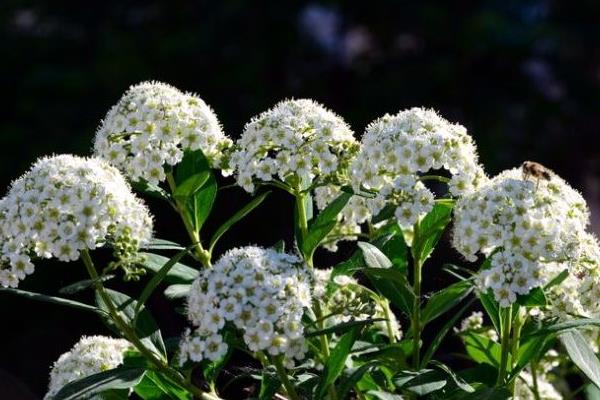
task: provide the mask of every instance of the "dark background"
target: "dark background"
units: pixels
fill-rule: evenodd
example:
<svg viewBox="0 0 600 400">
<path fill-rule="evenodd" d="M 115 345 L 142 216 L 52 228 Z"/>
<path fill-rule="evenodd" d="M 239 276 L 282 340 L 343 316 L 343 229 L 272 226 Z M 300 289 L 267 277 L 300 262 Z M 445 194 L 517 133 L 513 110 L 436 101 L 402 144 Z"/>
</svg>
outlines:
<svg viewBox="0 0 600 400">
<path fill-rule="evenodd" d="M 359 136 L 366 125 L 376 117 L 412 106 L 436 107 L 445 117 L 466 126 L 479 144 L 481 159 L 490 174 L 518 165 L 524 160 L 536 160 L 555 170 L 583 193 L 592 208 L 595 232 L 600 232 L 600 46 L 600 2 L 592 1 L 509 0 L 434 2 L 371 1 L 367 2 L 213 1 L 209 2 L 157 1 L 1 1 L 0 6 L 0 86 L 5 105 L 0 108 L 0 184 L 4 188 L 39 156 L 56 153 L 90 154 L 92 136 L 100 120 L 129 85 L 153 78 L 197 93 L 215 109 L 228 134 L 236 139 L 248 119 L 286 97 L 311 97 L 345 117 Z M 84 334 L 108 333 L 94 315 L 0 294 L 0 399 L 39 399 L 45 392 L 50 364 Z M 282 194 L 271 195 L 265 206 L 227 236 L 226 247 L 251 243 L 271 245 L 281 238 L 291 239 L 291 200 Z M 82 265 L 45 262 L 19 287 L 56 295 L 58 288 L 85 277 Z M 207 228 L 208 232 L 248 198 L 240 189 L 223 190 Z M 179 334 L 183 322 L 158 295 L 149 304 L 168 337 Z M 157 217 L 156 229 L 161 237 L 185 241 L 175 215 L 154 202 L 150 203 Z M 457 257 L 449 248 L 441 249 L 424 276 L 430 290 L 444 282 L 435 266 L 443 256 Z M 335 260 L 321 254 L 320 263 L 323 267 Z M 140 290 L 140 284 L 127 286 L 130 294 Z M 341 257 L 351 253 L 351 245 L 341 249 Z M 89 302 L 89 293 L 75 297 Z"/>
</svg>

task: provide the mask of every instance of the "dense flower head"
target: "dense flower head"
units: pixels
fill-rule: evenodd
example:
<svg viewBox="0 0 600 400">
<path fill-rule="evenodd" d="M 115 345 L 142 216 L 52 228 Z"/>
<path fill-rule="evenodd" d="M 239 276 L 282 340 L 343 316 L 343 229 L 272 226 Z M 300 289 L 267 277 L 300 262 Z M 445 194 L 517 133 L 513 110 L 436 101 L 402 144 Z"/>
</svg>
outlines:
<svg viewBox="0 0 600 400">
<path fill-rule="evenodd" d="M 495 330 L 496 329 L 484 327 L 484 320 L 482 311 L 473 312 L 473 313 L 462 321 L 460 326 L 457 330 L 455 327 L 455 332 L 460 333 L 471 332 L 475 332 L 483 335 L 494 341 L 498 341 L 498 336 Z"/>
<path fill-rule="evenodd" d="M 420 108 L 412 108 L 393 115 L 388 114 L 374 121 L 367 127 L 361 143 L 361 149 L 351 167 L 351 178 L 356 192 L 362 189 L 378 192 L 374 200 L 368 202 L 372 213 L 376 214 L 387 204 L 391 203 L 397 205 L 396 216 L 402 226 L 409 226 L 415 223 L 419 217 L 427 213 L 433 206 L 434 195 L 419 180 L 420 176 L 432 170 L 446 169 L 452 175 L 448 184 L 451 195 L 458 196 L 471 192 L 487 179 L 479 163 L 475 145 L 463 126 L 450 123 L 432 110 Z"/>
<path fill-rule="evenodd" d="M 576 256 L 573 249 L 578 240 L 579 233 L 585 231 L 589 218 L 586 203 L 579 193 L 553 173 L 549 180 L 525 176 L 521 169 L 513 169 L 501 173 L 478 190 L 459 199 L 454 209 L 453 246 L 469 260 L 474 261 L 477 253 L 491 255 L 490 266 L 481 272 L 480 280 L 483 287 L 492 289 L 496 298 L 504 307 L 515 301 L 518 294 L 527 294 L 532 288 L 544 285 L 544 270 L 548 263 L 559 260 L 572 260 Z"/>
<path fill-rule="evenodd" d="M 545 375 L 536 375 L 537 397 L 535 392 L 533 377 L 529 371 L 525 370 L 520 373 L 516 380 L 514 398 L 520 400 L 563 400 L 563 397 L 560 393 Z"/>
<path fill-rule="evenodd" d="M 129 342 L 123 339 L 116 339 L 103 336 L 82 337 L 79 342 L 75 344 L 71 350 L 61 355 L 51 368 L 49 388 L 47 393 L 44 399 L 49 400 L 68 383 L 84 378 L 91 375 L 115 368 L 122 364 L 124 360 L 124 353 L 132 347 Z M 102 396 L 95 396 L 90 399 L 97 400 L 101 400 Z"/>
<path fill-rule="evenodd" d="M 223 161 L 223 151 L 232 145 L 231 140 L 225 135 L 213 110 L 198 96 L 188 93 L 184 93 L 172 86 L 157 82 L 144 82 L 130 87 L 116 104 L 110 109 L 97 132 L 94 145 L 95 153 L 108 161 L 119 169 L 133 181 L 145 180 L 153 184 L 157 184 L 166 178 L 165 166 L 175 166 L 183 157 L 184 151 L 201 149 L 213 168 L 221 168 Z"/>
<path fill-rule="evenodd" d="M 243 333 L 243 340 L 251 352 L 263 351 L 271 356 L 284 355 L 286 364 L 292 365 L 294 359 L 302 359 L 307 349 L 303 336 L 303 327 L 301 320 L 305 310 L 311 304 L 310 277 L 301 260 L 297 256 L 259 247 L 245 247 L 230 250 L 222 256 L 212 269 L 205 269 L 193 283 L 187 301 L 187 316 L 196 328 L 186 333 L 180 347 L 180 359 L 182 363 L 188 360 L 198 362 L 205 359 L 216 360 L 225 355 L 228 348 L 222 333 L 225 324 L 229 324 Z"/>
<path fill-rule="evenodd" d="M 382 319 L 373 324 L 378 333 L 388 336 L 391 331 L 397 340 L 401 339 L 402 333 L 400 324 L 393 313 L 386 314 L 381 302 L 376 302 L 368 291 L 353 278 L 346 275 L 337 275 L 332 277 L 332 269 L 320 269 L 314 270 L 313 283 L 313 294 L 317 300 L 321 302 L 324 308 L 324 313 L 328 316 L 323 323 L 327 326 L 333 326 L 353 320 Z"/>
<path fill-rule="evenodd" d="M 247 124 L 241 137 L 236 144 L 236 149 L 231 158 L 231 165 L 235 170 L 237 183 L 249 192 L 254 191 L 254 181 L 268 182 L 277 179 L 296 189 L 301 188 L 301 181 L 318 179 L 320 182 L 337 181 L 345 174 L 352 156 L 356 153 L 357 145 L 352 131 L 342 118 L 312 100 L 301 99 L 282 101 L 271 109 L 259 115 Z"/>
<path fill-rule="evenodd" d="M 116 257 L 125 265 L 134 258 L 139 246 L 149 240 L 152 234 L 152 219 L 146 207 L 131 191 L 130 187 L 119 171 L 102 160 L 95 158 L 84 158 L 67 155 L 39 159 L 28 172 L 13 182 L 7 195 L 0 200 L 0 285 L 14 287 L 34 270 L 33 259 L 55 257 L 62 261 L 78 260 L 81 250 L 89 250 L 108 244 L 114 248 Z"/>
<path fill-rule="evenodd" d="M 548 301 L 548 312 L 563 319 L 582 317 L 600 318 L 600 246 L 595 236 L 587 232 L 581 232 L 571 251 L 572 257 L 562 262 L 552 262 L 547 264 L 543 272 L 546 281 L 550 281 L 566 271 L 567 275 L 561 282 L 553 286 L 546 292 Z"/>
</svg>

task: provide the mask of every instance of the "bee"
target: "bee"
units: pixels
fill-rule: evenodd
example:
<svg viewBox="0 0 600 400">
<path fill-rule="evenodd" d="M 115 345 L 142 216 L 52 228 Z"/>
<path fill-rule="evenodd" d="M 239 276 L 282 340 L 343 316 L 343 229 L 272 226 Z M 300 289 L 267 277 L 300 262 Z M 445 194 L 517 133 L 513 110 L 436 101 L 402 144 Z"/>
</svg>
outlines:
<svg viewBox="0 0 600 400">
<path fill-rule="evenodd" d="M 522 165 L 523 180 L 527 180 L 530 177 L 536 178 L 537 182 L 536 188 L 539 184 L 540 180 L 544 180 L 548 181 L 551 180 L 552 172 L 548 169 L 542 165 L 536 162 L 530 161 L 525 161 Z"/>
</svg>

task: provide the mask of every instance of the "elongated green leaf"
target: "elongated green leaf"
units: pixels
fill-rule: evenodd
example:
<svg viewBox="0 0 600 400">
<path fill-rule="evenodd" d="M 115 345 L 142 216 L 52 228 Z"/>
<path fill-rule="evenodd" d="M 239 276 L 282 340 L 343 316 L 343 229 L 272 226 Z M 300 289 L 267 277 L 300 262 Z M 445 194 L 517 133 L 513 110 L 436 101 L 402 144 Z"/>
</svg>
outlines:
<svg viewBox="0 0 600 400">
<path fill-rule="evenodd" d="M 358 242 L 357 244 L 363 253 L 363 257 L 367 266 L 371 268 L 381 268 L 386 269 L 392 267 L 392 263 L 384 253 L 375 246 L 369 243 L 363 242 Z"/>
<path fill-rule="evenodd" d="M 356 250 L 349 259 L 340 263 L 333 267 L 332 275 L 331 276 L 332 278 L 338 275 L 347 275 L 352 276 L 356 272 L 363 268 L 365 264 L 363 255 L 362 250 Z M 386 234 L 374 240 L 372 243 L 374 245 L 380 249 L 385 249 L 386 244 L 394 238 L 394 234 Z"/>
<path fill-rule="evenodd" d="M 201 150 L 194 151 L 186 151 L 182 160 L 178 165 L 175 171 L 175 180 L 178 187 L 182 185 L 192 176 L 206 172 L 209 175 L 203 186 L 184 202 L 190 215 L 194 226 L 199 231 L 210 214 L 218 190 L 216 180 L 210 169 L 208 162 Z"/>
<path fill-rule="evenodd" d="M 380 248 L 383 253 L 392 263 L 394 268 L 399 270 L 404 273 L 406 273 L 408 265 L 408 246 L 407 246 L 402 233 L 397 225 L 396 229 L 389 240 L 382 244 Z M 377 245 L 377 240 L 373 242 Z"/>
<path fill-rule="evenodd" d="M 496 368 L 499 368 L 501 353 L 501 349 L 499 344 L 482 335 L 472 332 L 467 332 L 464 336 L 465 347 L 470 357 L 477 363 L 486 363 Z"/>
<path fill-rule="evenodd" d="M 592 384 L 587 384 L 584 390 L 586 396 L 586 400 L 600 400 L 600 389 L 594 385 Z"/>
<path fill-rule="evenodd" d="M 271 400 L 275 398 L 275 395 L 281 384 L 279 380 L 275 374 L 270 373 L 265 370 L 262 374 L 260 391 L 258 396 L 259 400 Z"/>
<path fill-rule="evenodd" d="M 173 197 L 179 200 L 185 200 L 190 197 L 197 193 L 208 180 L 210 175 L 209 171 L 202 171 L 185 179 L 182 183 L 178 184 L 174 192 L 173 193 Z"/>
<path fill-rule="evenodd" d="M 142 379 L 145 373 L 145 369 L 141 368 L 136 368 L 120 367 L 115 369 L 104 371 L 97 374 L 91 375 L 73 382 L 67 384 L 51 399 L 56 400 L 78 400 L 113 389 L 127 389 L 135 387 Z"/>
<path fill-rule="evenodd" d="M 479 294 L 479 298 L 488 316 L 492 322 L 497 332 L 501 331 L 500 330 L 500 318 L 499 313 L 500 311 L 498 302 L 495 300 L 493 295 L 489 289 L 487 292 L 482 292 Z"/>
<path fill-rule="evenodd" d="M 358 337 L 360 331 L 360 327 L 355 327 L 342 336 L 334 348 L 333 348 L 329 357 L 326 361 L 322 377 L 317 388 L 317 399 L 322 399 L 327 390 L 335 381 L 344 369 L 345 363 L 354 343 Z"/>
<path fill-rule="evenodd" d="M 600 388 L 600 362 L 591 347 L 581 333 L 575 330 L 570 330 L 560 334 L 559 337 L 565 348 L 570 358 L 573 362 L 590 380 L 596 387 Z"/>
<path fill-rule="evenodd" d="M 545 307 L 547 302 L 543 289 L 536 287 L 530 291 L 527 295 L 519 295 L 517 299 L 518 304 L 528 308 L 535 307 Z"/>
<path fill-rule="evenodd" d="M 239 210 L 222 225 L 217 229 L 212 238 L 210 242 L 209 249 L 211 253 L 215 245 L 224 233 L 225 233 L 235 224 L 241 220 L 253 210 L 260 205 L 271 192 L 268 191 L 252 199 L 249 203 Z"/>
<path fill-rule="evenodd" d="M 191 288 L 191 284 L 175 284 L 170 286 L 164 291 L 164 295 L 170 300 L 174 300 L 187 297 Z"/>
<path fill-rule="evenodd" d="M 437 368 L 444 372 L 447 376 L 451 378 L 451 379 L 457 387 L 465 392 L 472 393 L 476 390 L 464 380 L 453 372 L 449 367 L 442 363 L 434 360 L 430 363 Z"/>
<path fill-rule="evenodd" d="M 432 211 L 425 216 L 418 224 L 416 235 L 412 247 L 413 258 L 421 260 L 421 263 L 430 256 L 434 248 L 441 237 L 448 223 L 450 222 L 452 210 L 454 203 L 450 200 L 436 202 Z"/>
<path fill-rule="evenodd" d="M 337 388 L 337 393 L 339 398 L 344 399 L 349 393 L 352 389 L 363 376 L 377 365 L 378 361 L 372 361 L 368 362 L 353 370 L 345 377 L 341 380 Z"/>
<path fill-rule="evenodd" d="M 150 183 L 144 180 L 136 182 L 132 182 L 131 185 L 134 189 L 147 195 L 156 198 L 167 201 L 170 201 L 170 196 L 167 191 L 156 185 Z"/>
<path fill-rule="evenodd" d="M 457 399 L 468 400 L 506 400 L 511 398 L 511 392 L 507 389 L 502 387 L 496 388 L 492 388 L 483 386 L 477 388 L 474 393 L 469 393 L 465 394 L 464 392 L 460 393 Z"/>
<path fill-rule="evenodd" d="M 425 325 L 454 307 L 473 291 L 473 284 L 469 281 L 460 281 L 449 286 L 434 294 L 427 303 L 422 312 L 422 319 Z"/>
<path fill-rule="evenodd" d="M 71 300 L 58 297 L 45 295 L 37 293 L 18 289 L 10 288 L 0 288 L 0 293 L 6 293 L 15 295 L 27 298 L 31 300 L 39 301 L 44 302 L 61 305 L 85 311 L 89 311 L 103 315 L 105 315 L 104 311 L 96 307 L 83 303 Z"/>
<path fill-rule="evenodd" d="M 172 380 L 156 371 L 147 371 L 146 375 L 156 386 L 162 392 L 170 399 L 175 400 L 192 400 L 193 396 L 184 388 L 173 382 Z M 164 396 L 160 398 L 165 398 Z"/>
<path fill-rule="evenodd" d="M 173 284 L 180 284 L 191 283 L 199 275 L 199 271 L 180 263 L 175 263 L 168 271 L 164 279 L 166 283 Z M 151 253 L 139 253 L 143 258 L 141 265 L 146 269 L 154 273 L 158 273 L 161 269 L 169 260 L 169 258 L 159 255 Z"/>
<path fill-rule="evenodd" d="M 147 243 L 140 246 L 141 249 L 154 250 L 183 250 L 184 247 L 174 242 L 165 239 L 153 238 Z"/>
<path fill-rule="evenodd" d="M 582 318 L 584 319 L 579 319 L 542 326 L 541 328 L 528 334 L 527 337 L 542 335 L 557 334 L 570 329 L 588 326 L 600 326 L 600 319 L 596 318 Z"/>
<path fill-rule="evenodd" d="M 379 293 L 389 300 L 393 305 L 397 307 L 408 316 L 412 315 L 412 309 L 415 298 L 413 291 L 404 274 L 398 270 L 391 268 L 386 269 L 380 268 L 368 268 L 364 270 L 365 273 Z"/>
<path fill-rule="evenodd" d="M 429 369 L 424 369 L 419 371 L 403 371 L 394 377 L 394 382 L 396 386 L 404 391 L 408 391 L 419 396 L 424 396 L 444 388 L 448 382 L 448 378 L 438 371 L 436 371 Z"/>
<path fill-rule="evenodd" d="M 400 395 L 387 392 L 379 390 L 368 390 L 370 391 L 366 392 L 374 398 L 380 400 L 403 400 L 403 397 Z"/>
<path fill-rule="evenodd" d="M 164 280 L 169 272 L 189 251 L 192 247 L 179 252 L 165 263 L 151 279 L 145 287 L 142 292 L 136 304 L 134 311 L 134 321 L 137 316 L 140 310 L 144 305 L 158 285 Z"/>
<path fill-rule="evenodd" d="M 422 362 L 423 367 L 427 365 L 441 344 L 443 340 L 447 334 L 456 324 L 458 320 L 466 311 L 473 303 L 476 299 L 472 299 L 466 304 L 446 322 L 442 328 L 438 332 L 432 341 L 423 357 Z"/>
<path fill-rule="evenodd" d="M 302 244 L 302 251 L 305 256 L 311 256 L 315 250 L 323 240 L 335 226 L 337 222 L 337 217 L 352 196 L 352 194 L 343 192 L 323 210 L 318 214 L 316 218 L 309 223 L 308 229 L 308 233 Z"/>
<path fill-rule="evenodd" d="M 58 290 L 60 294 L 71 295 L 85 290 L 91 288 L 95 286 L 97 282 L 104 282 L 109 280 L 115 277 L 115 275 L 107 275 L 99 277 L 98 279 L 88 279 L 73 283 Z"/>
<path fill-rule="evenodd" d="M 306 338 L 311 337 L 324 335 L 328 335 L 334 333 L 338 334 L 347 332 L 354 328 L 366 326 L 380 321 L 386 321 L 382 318 L 371 318 L 373 319 L 357 320 L 352 320 L 347 322 L 343 322 L 333 326 L 324 329 L 307 332 L 305 335 Z"/>
<path fill-rule="evenodd" d="M 160 331 L 155 321 L 149 312 L 143 307 L 140 309 L 136 319 L 135 307 L 137 303 L 135 300 L 124 294 L 111 289 L 105 289 L 107 294 L 119 312 L 121 316 L 128 324 L 134 328 L 138 336 L 144 344 L 147 347 L 160 357 L 165 357 L 166 352 Z M 109 308 L 104 301 L 98 292 L 96 294 L 96 301 L 99 307 L 108 313 Z M 106 324 L 114 329 L 116 328 L 112 320 L 105 318 Z"/>
</svg>

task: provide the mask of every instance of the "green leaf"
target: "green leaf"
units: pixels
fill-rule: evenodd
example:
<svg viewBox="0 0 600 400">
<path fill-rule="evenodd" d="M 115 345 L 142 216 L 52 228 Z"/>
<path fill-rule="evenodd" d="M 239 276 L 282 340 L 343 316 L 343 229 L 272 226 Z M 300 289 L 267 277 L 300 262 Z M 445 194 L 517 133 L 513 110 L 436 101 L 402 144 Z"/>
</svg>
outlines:
<svg viewBox="0 0 600 400">
<path fill-rule="evenodd" d="M 175 263 L 168 271 L 164 279 L 166 283 L 173 284 L 191 283 L 199 275 L 199 271 L 180 263 Z M 166 265 L 169 262 L 169 258 L 159 255 L 151 253 L 142 253 L 144 252 L 138 254 L 144 257 L 141 264 L 144 268 L 154 273 L 159 273 L 162 267 Z"/>
<path fill-rule="evenodd" d="M 501 348 L 499 344 L 480 334 L 472 332 L 468 332 L 463 335 L 466 350 L 470 357 L 477 363 L 486 363 L 496 368 L 499 368 L 501 353 Z"/>
<path fill-rule="evenodd" d="M 192 219 L 193 224 L 196 230 L 200 230 L 212 210 L 217 191 L 217 183 L 215 178 L 211 171 L 207 160 L 201 150 L 186 151 L 182 160 L 178 165 L 175 171 L 175 179 L 177 187 L 181 186 L 192 176 L 206 172 L 209 175 L 204 185 L 185 201 L 185 205 Z"/>
<path fill-rule="evenodd" d="M 445 313 L 454 307 L 473 291 L 473 284 L 469 281 L 461 281 L 451 285 L 432 295 L 422 312 L 422 320 L 425 325 Z"/>
<path fill-rule="evenodd" d="M 131 186 L 136 190 L 145 194 L 149 196 L 170 202 L 170 196 L 167 191 L 163 189 L 157 185 L 152 184 L 144 180 L 141 180 L 137 182 L 131 182 Z"/>
<path fill-rule="evenodd" d="M 140 248 L 150 250 L 183 250 L 184 247 L 174 242 L 165 239 L 153 238 L 147 244 L 143 244 Z"/>
<path fill-rule="evenodd" d="M 127 389 L 135 387 L 142 379 L 145 373 L 145 369 L 141 368 L 136 368 L 120 367 L 115 369 L 104 371 L 69 383 L 62 388 L 53 398 L 53 400 L 77 400 L 113 389 Z"/>
<path fill-rule="evenodd" d="M 437 201 L 431 212 L 426 215 L 418 224 L 415 234 L 415 239 L 412 246 L 412 251 L 414 259 L 418 259 L 422 262 L 429 257 L 451 219 L 451 215 L 454 204 L 450 199 L 443 201 Z"/>
<path fill-rule="evenodd" d="M 574 328 L 589 326 L 600 326 L 600 319 L 594 318 L 583 318 L 569 321 L 556 323 L 551 325 L 547 325 L 543 326 L 539 329 L 534 331 L 527 335 L 527 339 L 532 336 L 555 334 Z"/>
<path fill-rule="evenodd" d="M 544 290 L 538 287 L 532 289 L 528 294 L 524 295 L 519 295 L 517 299 L 518 304 L 525 307 L 529 308 L 536 307 L 542 307 L 546 306 L 547 302 L 545 297 Z"/>
<path fill-rule="evenodd" d="M 101 276 L 96 279 L 87 279 L 79 281 L 59 289 L 59 294 L 70 295 L 75 294 L 95 286 L 99 282 L 104 282 L 109 280 L 115 277 L 115 275 L 104 275 L 106 276 Z"/>
<path fill-rule="evenodd" d="M 239 210 L 223 224 L 217 229 L 212 238 L 210 242 L 209 249 L 209 253 L 211 253 L 215 245 L 224 233 L 225 233 L 235 224 L 241 220 L 253 210 L 260 205 L 271 192 L 268 191 L 252 199 L 249 203 Z"/>
<path fill-rule="evenodd" d="M 466 400 L 506 400 L 511 398 L 511 392 L 507 389 L 502 387 L 492 388 L 483 386 L 477 388 L 474 393 L 466 394 L 462 392 L 457 399 Z"/>
<path fill-rule="evenodd" d="M 363 255 L 362 250 L 356 250 L 349 259 L 338 264 L 333 267 L 332 275 L 331 276 L 332 278 L 338 275 L 352 275 L 359 270 L 363 268 L 365 264 Z M 394 238 L 394 234 L 386 234 L 374 240 L 372 243 L 374 245 L 380 249 L 385 249 L 386 244 Z"/>
<path fill-rule="evenodd" d="M 304 336 L 307 338 L 312 337 L 324 335 L 329 335 L 333 333 L 339 334 L 348 332 L 348 331 L 353 328 L 361 327 L 372 324 L 375 322 L 384 321 L 386 320 L 382 318 L 371 318 L 373 319 L 357 320 L 352 320 L 347 322 L 343 322 L 333 326 L 324 329 L 307 332 Z"/>
<path fill-rule="evenodd" d="M 457 387 L 465 392 L 470 393 L 474 393 L 475 389 L 460 377 L 454 373 L 451 369 L 444 364 L 435 360 L 430 363 L 437 368 L 443 371 L 447 376 L 451 378 L 454 383 Z"/>
<path fill-rule="evenodd" d="M 566 269 L 565 269 L 544 286 L 544 290 L 547 290 L 562 283 L 568 276 L 570 272 Z"/>
<path fill-rule="evenodd" d="M 600 400 L 600 389 L 594 385 L 592 384 L 588 384 L 587 386 L 586 384 L 584 391 L 586 396 L 586 400 Z"/>
<path fill-rule="evenodd" d="M 466 311 L 473 303 L 476 299 L 472 299 L 465 305 L 446 322 L 436 335 L 429 346 L 422 360 L 422 365 L 426 367 L 441 344 L 443 340 L 447 334 L 456 324 L 458 320 Z"/>
<path fill-rule="evenodd" d="M 590 380 L 596 387 L 600 388 L 600 362 L 591 347 L 581 333 L 575 330 L 570 330 L 558 335 L 565 348 L 570 358 L 573 362 Z"/>
<path fill-rule="evenodd" d="M 275 374 L 267 372 L 266 370 L 263 370 L 261 381 L 261 385 L 259 394 L 258 399 L 261 400 L 271 400 L 275 398 L 275 395 L 281 384 L 279 380 Z"/>
<path fill-rule="evenodd" d="M 337 217 L 352 196 L 352 194 L 343 192 L 324 209 L 320 212 L 314 220 L 310 221 L 308 228 L 308 233 L 304 239 L 301 247 L 303 254 L 307 257 L 312 256 L 313 252 L 331 231 L 335 226 L 337 222 Z"/>
<path fill-rule="evenodd" d="M 370 390 L 366 393 L 368 394 L 379 400 L 401 400 L 404 398 L 403 397 L 397 394 L 395 394 L 379 390 Z"/>
<path fill-rule="evenodd" d="M 202 171 L 191 176 L 184 180 L 182 183 L 178 184 L 174 192 L 173 193 L 173 197 L 179 200 L 185 201 L 199 191 L 209 178 L 211 172 L 207 171 Z"/>
<path fill-rule="evenodd" d="M 165 279 L 170 270 L 186 255 L 193 246 L 190 247 L 179 252 L 165 263 L 151 279 L 145 287 L 142 292 L 138 299 L 134 311 L 135 317 L 136 319 L 140 310 L 144 305 L 158 285 Z"/>
<path fill-rule="evenodd" d="M 85 311 L 90 311 L 101 315 L 105 315 L 104 311 L 96 307 L 83 303 L 71 300 L 58 297 L 45 295 L 37 293 L 18 289 L 10 288 L 0 288 L 0 294 L 2 292 L 19 296 L 27 298 L 31 300 L 39 301 L 44 302 L 61 305 Z"/>
<path fill-rule="evenodd" d="M 392 263 L 394 268 L 399 270 L 404 273 L 406 273 L 408 265 L 408 246 L 407 246 L 402 233 L 396 224 L 397 231 L 393 233 L 392 237 L 379 247 L 385 256 L 387 256 Z M 374 241 L 375 245 L 378 241 Z"/>
<path fill-rule="evenodd" d="M 105 289 L 108 296 L 119 312 L 122 318 L 131 326 L 135 329 L 137 335 L 146 346 L 156 354 L 163 358 L 167 355 L 160 331 L 155 321 L 149 312 L 143 306 L 139 311 L 136 319 L 135 309 L 137 304 L 135 300 L 124 294 L 111 289 Z M 99 307 L 108 313 L 108 307 L 98 292 L 96 292 L 96 301 Z M 105 318 L 107 325 L 115 330 L 116 327 L 111 319 Z"/>
<path fill-rule="evenodd" d="M 498 302 L 495 300 L 493 295 L 489 289 L 488 291 L 479 293 L 479 298 L 487 314 L 495 328 L 498 333 L 500 330 L 500 311 Z"/>
<path fill-rule="evenodd" d="M 394 382 L 396 386 L 404 391 L 408 391 L 419 396 L 424 396 L 444 388 L 447 384 L 447 378 L 441 372 L 428 369 L 424 369 L 419 371 L 403 371 L 394 377 Z"/>
<path fill-rule="evenodd" d="M 187 297 L 191 288 L 191 284 L 175 284 L 171 285 L 165 289 L 164 294 L 169 300 L 174 300 Z"/>
<path fill-rule="evenodd" d="M 154 384 L 158 388 L 170 399 L 175 400 L 192 400 L 192 394 L 188 392 L 188 390 L 180 386 L 167 377 L 155 371 L 147 371 L 146 375 Z"/>
<path fill-rule="evenodd" d="M 392 267 L 392 263 L 387 257 L 384 253 L 375 246 L 369 243 L 359 241 L 357 244 L 363 253 L 363 257 L 367 266 L 371 268 L 381 268 L 386 269 Z"/>
<path fill-rule="evenodd" d="M 322 377 L 317 388 L 317 399 L 323 398 L 328 388 L 333 384 L 344 368 L 346 360 L 360 332 L 360 327 L 355 327 L 341 337 L 335 347 L 331 351 L 329 358 L 325 361 L 325 365 Z"/>
<path fill-rule="evenodd" d="M 338 398 L 343 399 L 345 398 L 357 383 L 357 382 L 361 380 L 364 375 L 375 367 L 379 363 L 376 361 L 372 361 L 364 364 L 359 367 L 349 371 L 348 375 L 341 379 L 337 389 Z"/>
<path fill-rule="evenodd" d="M 413 291 L 404 274 L 398 270 L 390 268 L 389 269 L 377 268 L 368 268 L 363 270 L 377 291 L 407 315 L 411 317 L 413 304 L 415 300 L 415 296 Z"/>
</svg>

